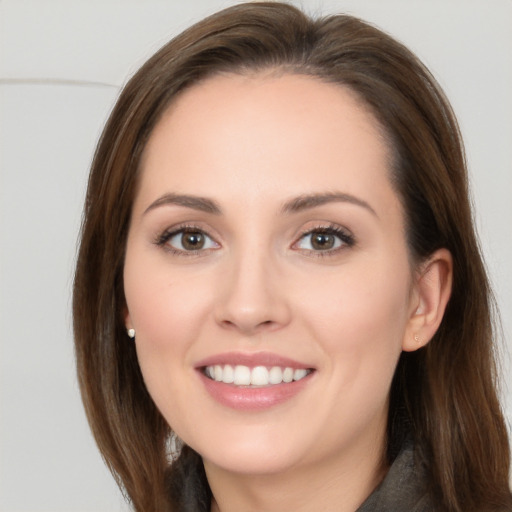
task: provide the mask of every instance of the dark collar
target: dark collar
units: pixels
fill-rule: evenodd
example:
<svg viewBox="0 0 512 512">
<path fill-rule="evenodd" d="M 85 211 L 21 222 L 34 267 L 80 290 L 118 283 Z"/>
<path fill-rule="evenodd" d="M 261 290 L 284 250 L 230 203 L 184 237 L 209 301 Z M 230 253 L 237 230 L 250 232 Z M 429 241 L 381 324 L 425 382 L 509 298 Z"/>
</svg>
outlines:
<svg viewBox="0 0 512 512">
<path fill-rule="evenodd" d="M 431 512 L 433 508 L 426 489 L 425 471 L 415 463 L 413 446 L 411 442 L 407 442 L 391 466 L 384 480 L 358 509 L 356 512 Z"/>
</svg>

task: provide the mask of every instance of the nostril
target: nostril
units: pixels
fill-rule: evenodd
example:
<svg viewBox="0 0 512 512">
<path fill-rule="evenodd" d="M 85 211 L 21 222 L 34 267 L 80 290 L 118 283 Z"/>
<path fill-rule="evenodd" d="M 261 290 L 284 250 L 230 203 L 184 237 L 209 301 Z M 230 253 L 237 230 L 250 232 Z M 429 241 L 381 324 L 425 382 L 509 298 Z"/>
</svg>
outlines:
<svg viewBox="0 0 512 512">
<path fill-rule="evenodd" d="M 227 329 L 233 329 L 238 330 L 247 334 L 256 334 L 266 330 L 272 330 L 273 327 L 277 327 L 279 323 L 277 323 L 272 320 L 267 320 L 259 322 L 257 321 L 250 321 L 250 319 L 240 319 L 237 321 L 225 319 L 220 322 L 221 326 Z"/>
</svg>

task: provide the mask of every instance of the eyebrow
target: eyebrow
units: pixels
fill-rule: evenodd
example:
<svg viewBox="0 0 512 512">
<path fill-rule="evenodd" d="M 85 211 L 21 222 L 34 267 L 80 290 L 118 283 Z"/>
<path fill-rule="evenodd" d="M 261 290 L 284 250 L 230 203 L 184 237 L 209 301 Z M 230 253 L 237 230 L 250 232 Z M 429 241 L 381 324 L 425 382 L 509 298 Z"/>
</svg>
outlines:
<svg viewBox="0 0 512 512">
<path fill-rule="evenodd" d="M 179 194 L 169 193 L 162 196 L 149 205 L 144 212 L 144 214 L 158 207 L 166 205 L 176 205 L 185 207 L 216 215 L 221 215 L 221 209 L 217 203 L 210 199 L 202 197 Z"/>
<path fill-rule="evenodd" d="M 365 201 L 357 197 L 350 194 L 338 192 L 332 192 L 330 193 L 326 193 L 302 195 L 285 203 L 282 209 L 282 213 L 295 213 L 334 202 L 343 202 L 353 204 L 364 208 L 370 212 L 373 215 L 378 218 L 376 211 Z"/>
<path fill-rule="evenodd" d="M 374 209 L 365 201 L 357 197 L 350 194 L 338 192 L 333 192 L 329 193 L 323 193 L 302 195 L 285 202 L 281 210 L 282 213 L 296 213 L 334 202 L 343 202 L 353 204 L 364 208 L 378 218 L 378 216 Z M 150 211 L 158 207 L 168 205 L 176 205 L 216 215 L 220 215 L 222 211 L 218 203 L 211 199 L 198 196 L 170 193 L 168 193 L 157 199 L 146 208 L 144 215 Z"/>
</svg>

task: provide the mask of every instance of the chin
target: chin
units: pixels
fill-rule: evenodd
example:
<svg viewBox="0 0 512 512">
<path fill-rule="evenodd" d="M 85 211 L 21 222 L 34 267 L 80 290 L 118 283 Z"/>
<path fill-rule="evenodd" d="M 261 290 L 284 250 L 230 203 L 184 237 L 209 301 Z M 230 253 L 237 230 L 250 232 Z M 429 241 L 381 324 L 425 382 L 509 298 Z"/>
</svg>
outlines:
<svg viewBox="0 0 512 512">
<path fill-rule="evenodd" d="M 243 475 L 271 475 L 285 472 L 296 464 L 296 455 L 292 457 L 281 453 L 276 453 L 271 449 L 267 447 L 264 451 L 259 449 L 239 451 L 235 448 L 223 453 L 209 453 L 204 455 L 203 458 L 206 466 L 211 465 L 222 469 L 223 471 Z"/>
<path fill-rule="evenodd" d="M 287 469 L 296 465 L 301 455 L 298 443 L 286 443 L 277 436 L 253 433 L 242 435 L 235 433 L 222 439 L 212 436 L 204 443 L 198 443 L 193 440 L 189 445 L 201 455 L 206 465 L 211 465 L 232 473 L 257 475 L 274 474 L 286 471 Z"/>
</svg>

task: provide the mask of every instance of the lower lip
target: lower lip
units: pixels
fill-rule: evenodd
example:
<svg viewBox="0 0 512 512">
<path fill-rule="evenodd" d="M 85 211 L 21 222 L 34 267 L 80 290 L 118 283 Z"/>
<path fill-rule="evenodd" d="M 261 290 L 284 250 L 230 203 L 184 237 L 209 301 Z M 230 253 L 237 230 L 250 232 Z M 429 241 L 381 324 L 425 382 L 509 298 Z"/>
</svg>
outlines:
<svg viewBox="0 0 512 512">
<path fill-rule="evenodd" d="M 285 383 L 263 387 L 241 387 L 216 381 L 209 378 L 199 371 L 200 376 L 206 389 L 213 398 L 222 405 L 233 409 L 242 410 L 261 410 L 270 408 L 283 403 L 291 399 L 295 396 L 307 386 L 314 372 L 312 372 L 300 380 L 289 383 Z"/>
</svg>

